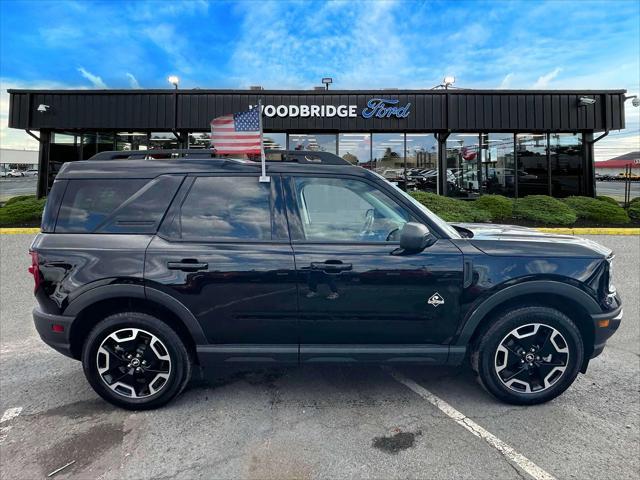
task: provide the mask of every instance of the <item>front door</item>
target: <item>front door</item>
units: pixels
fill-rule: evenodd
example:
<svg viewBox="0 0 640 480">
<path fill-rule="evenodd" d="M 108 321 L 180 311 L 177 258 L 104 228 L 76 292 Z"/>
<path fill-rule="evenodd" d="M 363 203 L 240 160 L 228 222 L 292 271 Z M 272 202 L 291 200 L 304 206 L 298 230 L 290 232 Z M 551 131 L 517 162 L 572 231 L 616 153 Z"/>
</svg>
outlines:
<svg viewBox="0 0 640 480">
<path fill-rule="evenodd" d="M 361 360 L 384 361 L 409 356 L 418 361 L 441 361 L 448 350 L 444 347 L 457 328 L 463 267 L 462 253 L 447 239 L 439 239 L 421 253 L 413 255 L 397 255 L 400 231 L 406 222 L 421 220 L 400 202 L 380 190 L 376 185 L 358 177 L 300 176 L 285 179 L 289 222 L 295 258 L 299 293 L 301 361 L 330 360 L 342 361 Z M 432 356 L 426 346 L 434 346 Z"/>
<path fill-rule="evenodd" d="M 160 290 L 174 297 L 188 308 L 199 322 L 210 345 L 198 347 L 200 356 L 209 361 L 298 361 L 297 304 L 294 259 L 286 228 L 286 220 L 281 207 L 282 199 L 277 193 L 280 188 L 280 178 L 273 175 L 271 184 L 259 183 L 257 176 L 223 176 L 210 175 L 187 178 L 157 236 L 148 247 L 145 265 L 145 277 L 148 287 Z"/>
</svg>

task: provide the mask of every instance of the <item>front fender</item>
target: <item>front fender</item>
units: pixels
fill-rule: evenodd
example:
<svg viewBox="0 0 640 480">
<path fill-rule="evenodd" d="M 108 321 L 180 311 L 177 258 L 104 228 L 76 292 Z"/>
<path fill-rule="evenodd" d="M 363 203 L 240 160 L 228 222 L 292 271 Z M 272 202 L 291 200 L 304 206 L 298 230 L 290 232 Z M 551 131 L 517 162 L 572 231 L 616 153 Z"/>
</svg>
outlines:
<svg viewBox="0 0 640 480">
<path fill-rule="evenodd" d="M 456 346 L 466 346 L 469 342 L 477 327 L 490 311 L 497 307 L 501 304 L 520 296 L 535 294 L 543 296 L 547 295 L 562 296 L 579 304 L 591 315 L 602 313 L 602 311 L 596 300 L 591 297 L 587 293 L 572 285 L 556 281 L 544 280 L 546 281 L 529 281 L 509 286 L 492 294 L 491 296 L 478 305 L 461 325 L 457 339 L 453 344 Z"/>
</svg>

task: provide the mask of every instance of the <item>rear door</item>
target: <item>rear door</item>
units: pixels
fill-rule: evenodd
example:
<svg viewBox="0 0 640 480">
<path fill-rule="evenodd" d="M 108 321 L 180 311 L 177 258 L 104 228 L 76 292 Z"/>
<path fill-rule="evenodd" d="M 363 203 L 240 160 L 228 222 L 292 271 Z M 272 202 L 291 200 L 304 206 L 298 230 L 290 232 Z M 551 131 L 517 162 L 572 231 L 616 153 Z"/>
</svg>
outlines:
<svg viewBox="0 0 640 480">
<path fill-rule="evenodd" d="M 334 359 L 338 361 L 363 360 L 382 361 L 398 359 L 443 362 L 448 352 L 447 344 L 458 324 L 463 267 L 462 253 L 449 239 L 441 238 L 422 252 L 414 255 L 393 255 L 399 246 L 399 236 L 402 226 L 409 221 L 420 221 L 419 216 L 396 198 L 380 190 L 376 184 L 357 177 L 296 175 L 286 179 L 288 215 L 298 275 L 300 315 L 301 361 L 310 361 Z"/>
<path fill-rule="evenodd" d="M 271 183 L 258 183 L 258 176 L 235 174 L 231 176 L 214 174 L 188 177 L 172 206 L 156 238 L 151 242 L 146 255 L 145 278 L 148 286 L 168 293 L 187 307 L 200 323 L 210 345 L 198 347 L 199 355 L 207 361 L 272 361 L 298 362 L 297 302 L 294 259 L 288 235 L 282 203 L 280 178 L 273 175 Z"/>
</svg>

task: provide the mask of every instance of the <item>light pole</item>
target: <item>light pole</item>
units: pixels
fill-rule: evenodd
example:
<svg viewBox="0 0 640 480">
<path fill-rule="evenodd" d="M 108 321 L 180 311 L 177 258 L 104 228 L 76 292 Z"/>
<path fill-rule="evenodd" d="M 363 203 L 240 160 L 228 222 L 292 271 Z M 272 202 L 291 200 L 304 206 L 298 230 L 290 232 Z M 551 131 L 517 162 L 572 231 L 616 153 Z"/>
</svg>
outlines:
<svg viewBox="0 0 640 480">
<path fill-rule="evenodd" d="M 175 89 L 178 89 L 179 81 L 179 77 L 175 75 L 170 75 L 167 80 L 170 84 L 174 85 Z"/>
<path fill-rule="evenodd" d="M 332 78 L 328 77 L 324 77 L 326 78 L 322 78 L 322 82 L 325 86 L 325 90 L 329 90 L 329 85 L 332 84 L 333 81 Z"/>
<path fill-rule="evenodd" d="M 455 77 L 453 76 L 445 76 L 443 80 L 443 84 L 445 91 L 447 88 L 455 83 Z"/>
</svg>

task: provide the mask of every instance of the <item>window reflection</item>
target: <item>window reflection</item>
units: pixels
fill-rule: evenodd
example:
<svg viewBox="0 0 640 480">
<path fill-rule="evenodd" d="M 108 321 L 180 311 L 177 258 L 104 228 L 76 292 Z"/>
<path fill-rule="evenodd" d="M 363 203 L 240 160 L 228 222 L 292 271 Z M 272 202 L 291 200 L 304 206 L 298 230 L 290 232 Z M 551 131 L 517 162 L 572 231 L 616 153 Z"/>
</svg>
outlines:
<svg viewBox="0 0 640 480">
<path fill-rule="evenodd" d="M 116 135 L 116 150 L 120 151 L 137 150 L 147 150 L 147 144 L 148 134 L 144 132 L 118 132 Z"/>
<path fill-rule="evenodd" d="M 384 176 L 386 179 L 395 183 L 404 188 L 404 134 L 372 134 L 372 164 L 374 170 Z"/>
<path fill-rule="evenodd" d="M 513 134 L 492 134 L 482 134 L 481 164 L 482 184 L 482 193 L 497 194 L 508 196 L 515 196 L 515 171 L 514 138 Z"/>
<path fill-rule="evenodd" d="M 176 149 L 180 148 L 178 140 L 176 136 L 171 132 L 152 132 L 150 136 L 149 143 L 149 149 Z"/>
<path fill-rule="evenodd" d="M 449 136 L 446 142 L 447 187 L 447 193 L 450 196 L 467 197 L 477 196 L 480 190 L 481 174 L 479 154 L 479 134 L 475 133 L 457 133 Z"/>
<path fill-rule="evenodd" d="M 338 155 L 345 160 L 355 165 L 359 165 L 367 168 L 371 168 L 371 138 L 370 134 L 364 133 L 347 133 L 339 135 L 339 150 Z"/>
<path fill-rule="evenodd" d="M 276 150 L 287 150 L 286 133 L 264 133 L 263 140 L 264 148 L 267 150 L 271 149 Z"/>
<path fill-rule="evenodd" d="M 289 134 L 289 150 L 296 150 L 322 151 L 337 154 L 336 147 L 337 139 L 337 135 L 333 134 Z"/>
<path fill-rule="evenodd" d="M 437 192 L 438 158 L 438 144 L 434 134 L 406 134 L 406 152 L 407 180 L 407 189 L 433 192 Z"/>
<path fill-rule="evenodd" d="M 192 149 L 209 149 L 211 144 L 210 135 L 208 132 L 192 132 L 188 134 L 188 147 Z"/>
<path fill-rule="evenodd" d="M 565 133 L 563 134 L 551 134 L 549 148 L 552 188 L 552 195 L 556 197 L 564 197 L 574 195 L 585 195 L 585 173 L 584 168 L 582 134 L 577 134 Z"/>
<path fill-rule="evenodd" d="M 516 140 L 518 171 L 518 196 L 523 197 L 529 195 L 549 195 L 548 176 L 549 172 L 547 158 L 547 138 L 546 134 L 516 134 Z"/>
</svg>

